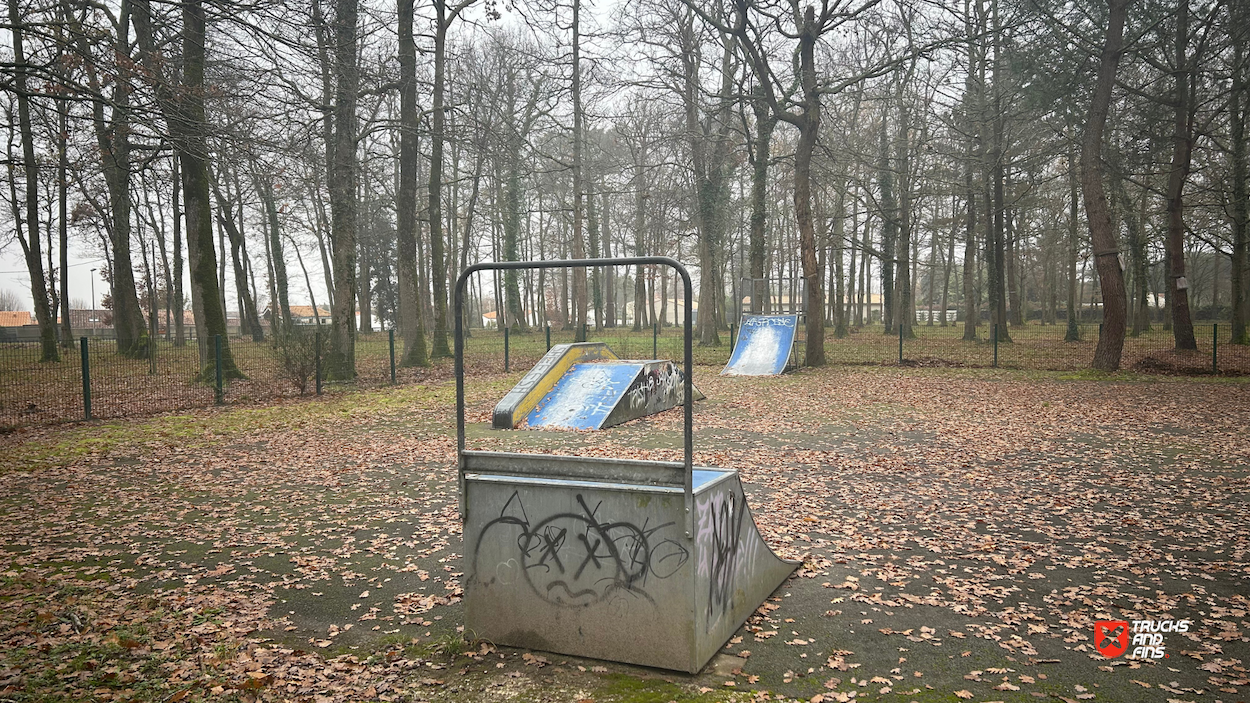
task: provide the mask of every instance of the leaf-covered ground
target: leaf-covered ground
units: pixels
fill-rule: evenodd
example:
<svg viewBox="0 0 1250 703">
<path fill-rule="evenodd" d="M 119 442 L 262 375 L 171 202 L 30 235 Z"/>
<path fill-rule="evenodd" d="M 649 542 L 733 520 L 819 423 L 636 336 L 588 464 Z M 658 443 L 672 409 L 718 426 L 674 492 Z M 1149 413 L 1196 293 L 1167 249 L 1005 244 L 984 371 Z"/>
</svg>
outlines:
<svg viewBox="0 0 1250 703">
<path fill-rule="evenodd" d="M 693 677 L 550 654 L 498 648 L 462 633 L 460 534 L 456 503 L 451 385 L 369 391 L 258 408 L 208 410 L 136 421 L 21 431 L 0 439 L 0 700 L 615 701 L 721 700 L 910 701 L 1244 701 L 1250 695 L 1250 385 L 1236 380 L 1183 380 L 1125 376 L 1112 381 L 1034 373 L 936 369 L 809 370 L 777 379 L 721 378 L 701 367 L 695 381 L 710 398 L 696 406 L 697 462 L 740 469 L 760 528 L 780 554 L 804 560 L 804 567 L 761 608 L 705 672 Z M 679 410 L 595 434 L 486 430 L 487 412 L 519 375 L 472 378 L 470 447 L 673 459 L 680 442 Z M 1166 635 L 1167 659 L 1103 659 L 1093 649 L 1093 622 L 1102 619 L 1191 619 L 1190 632 Z"/>
</svg>

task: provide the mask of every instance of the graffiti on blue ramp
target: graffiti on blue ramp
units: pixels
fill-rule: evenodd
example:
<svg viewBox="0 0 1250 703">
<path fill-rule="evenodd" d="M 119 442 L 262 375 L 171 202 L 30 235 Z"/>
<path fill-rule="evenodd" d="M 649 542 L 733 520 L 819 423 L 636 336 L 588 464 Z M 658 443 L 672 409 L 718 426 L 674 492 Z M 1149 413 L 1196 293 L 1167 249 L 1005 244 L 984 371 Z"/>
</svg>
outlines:
<svg viewBox="0 0 1250 703">
<path fill-rule="evenodd" d="M 798 315 L 744 315 L 737 342 L 730 360 L 722 373 L 728 375 L 777 375 L 783 373 L 789 361 L 798 323 Z"/>
</svg>

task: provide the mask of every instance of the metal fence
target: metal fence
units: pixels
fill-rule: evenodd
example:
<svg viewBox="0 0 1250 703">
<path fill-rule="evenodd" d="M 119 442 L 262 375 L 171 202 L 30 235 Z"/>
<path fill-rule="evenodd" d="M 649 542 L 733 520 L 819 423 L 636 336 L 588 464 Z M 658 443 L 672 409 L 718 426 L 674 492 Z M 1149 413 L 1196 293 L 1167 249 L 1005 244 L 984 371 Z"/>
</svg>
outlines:
<svg viewBox="0 0 1250 703">
<path fill-rule="evenodd" d="M 245 379 L 223 379 L 219 394 L 211 367 L 206 381 L 195 380 L 200 371 L 200 353 L 195 341 L 181 347 L 159 338 L 147 357 L 136 359 L 118 355 L 115 341 L 99 338 L 82 340 L 62 350 L 59 362 L 41 362 L 38 343 L 0 343 L 0 429 L 78 420 L 129 417 L 210 405 L 264 402 L 277 398 L 451 378 L 450 360 L 438 361 L 430 368 L 405 368 L 392 362 L 402 357 L 402 340 L 385 331 L 359 335 L 355 347 L 357 377 L 353 383 L 331 383 L 317 373 L 315 333 L 310 331 L 303 347 L 233 338 L 224 340 Z M 963 324 L 945 327 L 916 323 L 912 339 L 887 332 L 879 325 L 854 329 L 840 339 L 826 329 L 825 362 L 834 365 L 888 365 L 1074 371 L 1090 368 L 1099 333 L 1098 324 L 1080 325 L 1080 341 L 1065 342 L 1066 326 L 1031 324 L 1010 327 L 1000 336 L 989 324 L 979 326 L 977 341 L 962 341 Z M 1159 328 L 1125 340 L 1122 368 L 1144 373 L 1250 375 L 1250 347 L 1229 344 L 1229 326 L 1205 323 L 1195 325 L 1198 351 L 1175 352 L 1172 334 Z M 466 341 L 466 372 L 472 374 L 521 373 L 530 369 L 553 344 L 573 342 L 573 329 L 543 328 L 522 333 L 474 328 Z M 683 350 L 678 327 L 589 329 L 584 334 L 591 341 L 606 342 L 620 358 L 679 358 Z M 713 373 L 728 362 L 736 329 L 720 332 L 721 346 L 695 346 L 694 362 Z M 802 330 L 795 344 L 795 360 L 803 364 Z M 213 358 L 211 342 L 208 355 L 210 368 Z"/>
</svg>

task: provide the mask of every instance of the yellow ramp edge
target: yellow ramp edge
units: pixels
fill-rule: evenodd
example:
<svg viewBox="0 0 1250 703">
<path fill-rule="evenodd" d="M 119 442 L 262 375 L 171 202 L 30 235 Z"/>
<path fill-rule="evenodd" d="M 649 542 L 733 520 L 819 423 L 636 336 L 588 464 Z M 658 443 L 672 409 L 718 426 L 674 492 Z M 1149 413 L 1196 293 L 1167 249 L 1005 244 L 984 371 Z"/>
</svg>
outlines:
<svg viewBox="0 0 1250 703">
<path fill-rule="evenodd" d="M 496 429 L 514 429 L 552 389 L 572 365 L 585 361 L 602 360 L 618 360 L 616 354 L 603 342 L 587 342 L 554 345 L 540 360 L 496 406 L 493 412 L 492 426 Z"/>
</svg>

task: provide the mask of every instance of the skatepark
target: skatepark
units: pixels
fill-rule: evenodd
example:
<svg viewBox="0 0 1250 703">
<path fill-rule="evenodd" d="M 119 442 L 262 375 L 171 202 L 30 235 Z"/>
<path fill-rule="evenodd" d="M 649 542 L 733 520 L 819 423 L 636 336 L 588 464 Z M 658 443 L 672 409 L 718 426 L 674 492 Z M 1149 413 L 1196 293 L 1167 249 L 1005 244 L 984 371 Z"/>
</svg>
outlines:
<svg viewBox="0 0 1250 703">
<path fill-rule="evenodd" d="M 241 700 L 583 701 L 812 701 L 1241 700 L 1247 659 L 1244 539 L 1247 397 L 1222 379 L 1088 381 L 1039 372 L 907 367 L 798 368 L 778 376 L 721 375 L 723 364 L 693 366 L 678 358 L 683 401 L 697 387 L 706 397 L 597 429 L 529 426 L 520 407 L 514 429 L 496 429 L 497 409 L 534 367 L 398 388 L 371 390 L 262 408 L 233 408 L 58 430 L 56 442 L 90 442 L 94 452 L 62 468 L 7 473 L 0 520 L 10 565 L 0 586 L 9 684 L 16 692 L 31 684 L 78 699 L 131 689 L 144 699 L 234 697 Z M 1104 656 L 1095 648 L 1097 621 L 1188 620 L 1188 631 L 1163 633 L 1163 659 Z M 35 465 L 38 445 L 9 439 L 6 448 Z M 84 663 L 105 659 L 133 669 L 124 678 Z M 1188 411 L 1160 414 L 1161 393 Z M 537 405 L 567 372 L 547 378 Z"/>
</svg>

